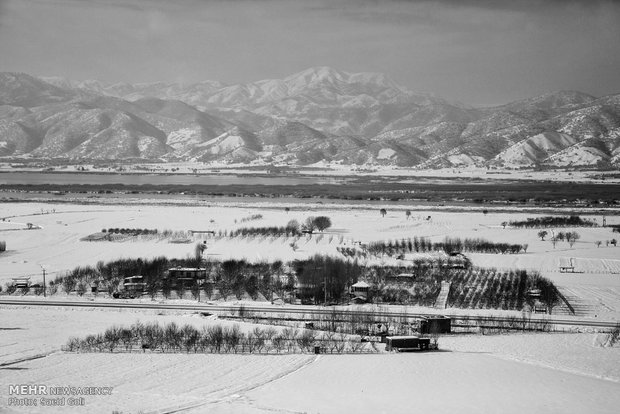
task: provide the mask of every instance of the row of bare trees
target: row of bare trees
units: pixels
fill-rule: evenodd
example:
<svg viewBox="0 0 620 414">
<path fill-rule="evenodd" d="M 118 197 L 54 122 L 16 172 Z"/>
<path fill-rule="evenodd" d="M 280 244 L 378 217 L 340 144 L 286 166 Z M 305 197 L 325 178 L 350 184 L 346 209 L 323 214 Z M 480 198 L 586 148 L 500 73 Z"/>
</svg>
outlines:
<svg viewBox="0 0 620 414">
<path fill-rule="evenodd" d="M 566 241 L 569 245 L 572 248 L 576 241 L 580 239 L 581 235 L 575 231 L 571 231 L 563 232 L 561 231 L 556 233 L 555 231 L 551 230 L 551 236 L 549 239 L 555 248 L 559 241 Z M 546 230 L 542 230 L 537 233 L 537 235 L 542 241 L 550 234 Z"/>
<path fill-rule="evenodd" d="M 324 353 L 344 353 L 377 352 L 376 348 L 361 342 L 359 338 L 333 332 L 320 332 L 312 330 L 300 330 L 293 328 L 285 328 L 279 331 L 274 328 L 263 329 L 259 327 L 244 333 L 237 324 L 230 327 L 219 325 L 206 325 L 199 329 L 190 325 L 180 326 L 173 322 L 162 326 L 156 323 L 143 324 L 136 323 L 128 327 L 111 327 L 101 334 L 91 334 L 82 339 L 72 337 L 64 348 L 68 351 L 75 352 L 130 352 L 135 351 L 148 352 L 225 353 L 312 353 L 318 345 Z"/>
<path fill-rule="evenodd" d="M 431 242 L 428 238 L 415 236 L 413 239 L 409 238 L 407 239 L 372 242 L 367 245 L 366 250 L 372 254 L 389 254 L 387 255 L 401 254 L 409 252 L 419 252 L 442 251 L 447 253 L 464 252 L 473 252 L 511 254 L 515 254 L 527 251 L 528 245 L 524 244 L 497 243 L 480 238 L 467 238 L 463 239 L 446 237 L 442 242 Z"/>
</svg>

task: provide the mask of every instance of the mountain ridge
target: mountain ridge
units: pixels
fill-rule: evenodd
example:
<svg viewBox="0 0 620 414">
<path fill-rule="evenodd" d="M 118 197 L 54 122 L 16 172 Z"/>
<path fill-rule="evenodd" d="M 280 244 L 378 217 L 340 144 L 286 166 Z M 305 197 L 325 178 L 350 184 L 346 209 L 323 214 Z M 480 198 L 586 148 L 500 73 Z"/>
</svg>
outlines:
<svg viewBox="0 0 620 414">
<path fill-rule="evenodd" d="M 314 67 L 285 77 L 233 85 L 210 81 L 182 84 L 170 82 L 108 84 L 97 81 L 75 81 L 54 77 L 39 78 L 20 73 L 0 73 L 0 158 L 136 159 L 202 161 L 207 162 L 309 164 L 321 161 L 361 165 L 391 165 L 426 168 L 475 165 L 479 166 L 530 167 L 546 165 L 567 167 L 620 166 L 620 94 L 596 97 L 577 91 L 557 91 L 492 107 L 477 108 L 429 95 L 413 93 L 379 72 L 349 73 L 326 67 Z"/>
</svg>

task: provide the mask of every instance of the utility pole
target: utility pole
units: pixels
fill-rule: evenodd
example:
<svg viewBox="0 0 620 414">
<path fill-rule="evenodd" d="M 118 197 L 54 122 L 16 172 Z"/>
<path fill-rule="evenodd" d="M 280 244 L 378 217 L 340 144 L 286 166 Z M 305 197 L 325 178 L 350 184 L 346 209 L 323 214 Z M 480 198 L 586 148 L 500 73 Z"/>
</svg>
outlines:
<svg viewBox="0 0 620 414">
<path fill-rule="evenodd" d="M 326 272 L 324 272 L 324 307 L 327 303 L 327 283 Z"/>
<path fill-rule="evenodd" d="M 46 297 L 46 282 L 45 275 L 46 277 L 46 272 L 45 268 L 41 265 L 40 265 L 42 269 L 43 275 L 43 289 L 44 297 Z"/>
</svg>

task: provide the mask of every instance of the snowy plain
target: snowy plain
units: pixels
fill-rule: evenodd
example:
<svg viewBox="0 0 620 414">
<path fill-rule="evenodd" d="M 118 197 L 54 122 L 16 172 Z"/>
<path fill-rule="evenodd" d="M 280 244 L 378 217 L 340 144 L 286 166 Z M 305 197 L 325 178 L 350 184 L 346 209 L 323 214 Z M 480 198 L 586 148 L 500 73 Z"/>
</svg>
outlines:
<svg viewBox="0 0 620 414">
<path fill-rule="evenodd" d="M 599 347 L 599 333 L 480 335 L 453 335 L 440 338 L 440 352 L 423 354 L 329 355 L 202 355 L 169 354 L 72 354 L 59 351 L 70 337 L 102 332 L 110 326 L 155 321 L 200 326 L 211 323 L 231 323 L 186 312 L 24 307 L 4 306 L 0 308 L 0 409 L 4 412 L 117 412 L 269 413 L 416 412 L 510 412 L 615 413 L 620 403 L 620 347 Z M 339 246 L 353 247 L 356 241 L 393 240 L 416 236 L 440 241 L 445 237 L 479 237 L 499 242 L 528 243 L 528 252 L 515 255 L 471 254 L 474 265 L 538 270 L 560 286 L 598 305 L 589 316 L 614 320 L 620 318 L 620 248 L 594 242 L 614 237 L 609 228 L 577 228 L 582 237 L 571 249 L 564 241 L 555 246 L 536 237 L 537 230 L 505 228 L 500 223 L 540 215 L 532 213 L 431 211 L 411 206 L 412 218 L 406 219 L 404 206 L 389 210 L 383 218 L 376 207 L 314 204 L 310 206 L 292 205 L 288 213 L 281 204 L 212 203 L 207 206 L 83 205 L 57 203 L 3 203 L 0 208 L 0 239 L 7 241 L 7 251 L 0 256 L 0 283 L 4 284 L 17 276 L 30 276 L 33 282 L 41 282 L 42 265 L 50 279 L 79 265 L 95 265 L 97 261 L 129 257 L 184 257 L 193 254 L 194 242 L 187 244 L 170 243 L 170 239 L 115 242 L 86 242 L 79 239 L 105 228 L 117 227 L 180 230 L 229 230 L 247 226 L 283 226 L 290 218 L 302 222 L 307 216 L 329 215 L 334 226 L 323 234 L 298 240 L 299 248 L 294 252 L 288 238 L 207 238 L 207 258 L 245 258 L 252 261 L 303 258 L 316 253 L 336 254 Z M 21 383 L 67 386 L 110 386 L 115 390 L 111 396 L 89 396 L 84 407 L 71 409 L 60 407 L 21 408 L 7 405 L 8 385 Z M 583 273 L 569 274 L 558 272 L 559 261 L 572 258 Z M 607 216 L 607 223 L 620 224 L 618 216 Z M 241 221 L 260 213 L 261 219 Z M 394 259 L 386 257 L 381 260 L 390 264 Z M 27 222 L 36 227 L 28 231 Z"/>
</svg>

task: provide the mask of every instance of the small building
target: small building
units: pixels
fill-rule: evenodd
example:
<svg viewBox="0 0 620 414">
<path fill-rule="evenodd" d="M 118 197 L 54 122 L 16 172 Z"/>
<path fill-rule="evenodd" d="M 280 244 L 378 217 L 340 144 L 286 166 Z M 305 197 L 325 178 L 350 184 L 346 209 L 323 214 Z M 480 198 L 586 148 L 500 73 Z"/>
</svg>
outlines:
<svg viewBox="0 0 620 414">
<path fill-rule="evenodd" d="M 168 277 L 171 281 L 176 283 L 181 282 L 186 285 L 190 285 L 196 282 L 202 282 L 206 281 L 207 277 L 207 268 L 190 268 L 176 267 L 168 270 Z"/>
<path fill-rule="evenodd" d="M 359 281 L 351 286 L 350 291 L 350 292 L 352 296 L 361 298 L 366 299 L 368 298 L 369 286 L 370 288 L 369 284 L 363 281 Z"/>
<path fill-rule="evenodd" d="M 460 252 L 450 252 L 448 260 L 448 266 L 455 269 L 466 269 L 471 266 L 471 262 L 467 256 Z"/>
<path fill-rule="evenodd" d="M 19 288 L 28 288 L 30 285 L 30 277 L 18 277 L 16 278 L 12 278 L 14 287 Z"/>
<path fill-rule="evenodd" d="M 535 300 L 533 305 L 533 309 L 534 313 L 539 314 L 544 314 L 548 313 L 548 307 L 543 303 L 539 300 Z"/>
<path fill-rule="evenodd" d="M 139 293 L 143 293 L 146 287 L 146 283 L 142 281 L 144 276 L 136 275 L 135 276 L 125 277 L 123 283 L 123 288 L 126 292 Z"/>
<path fill-rule="evenodd" d="M 562 273 L 575 273 L 575 269 L 572 258 L 566 258 L 562 257 L 560 258 L 559 271 Z"/>
<path fill-rule="evenodd" d="M 211 230 L 188 230 L 188 233 L 193 236 L 194 235 L 215 235 L 215 231 Z"/>
</svg>

